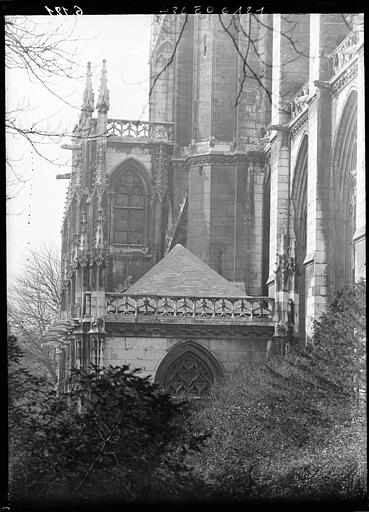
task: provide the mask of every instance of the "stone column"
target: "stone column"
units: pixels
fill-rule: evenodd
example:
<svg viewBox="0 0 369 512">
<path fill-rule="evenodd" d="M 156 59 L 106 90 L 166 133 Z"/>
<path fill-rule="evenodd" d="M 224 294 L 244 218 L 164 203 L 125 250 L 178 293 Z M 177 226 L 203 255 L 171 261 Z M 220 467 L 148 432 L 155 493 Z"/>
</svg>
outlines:
<svg viewBox="0 0 369 512">
<path fill-rule="evenodd" d="M 357 182 L 356 191 L 357 189 L 356 202 L 356 229 L 353 237 L 355 252 L 355 283 L 366 276 L 366 218 L 365 214 L 366 210 L 365 191 L 365 84 L 364 57 L 364 31 L 363 20 L 359 19 L 356 29 L 358 33 L 359 44 L 358 45 L 358 65 L 357 88 L 358 93 L 357 116 L 357 172 L 356 176 Z"/>
<path fill-rule="evenodd" d="M 248 217 L 250 217 L 248 224 L 246 233 L 247 241 L 246 250 L 249 257 L 245 260 L 248 268 L 249 272 L 247 283 L 248 287 L 247 292 L 251 295 L 262 295 L 263 284 L 262 280 L 263 264 L 262 252 L 263 242 L 263 212 L 264 190 L 264 170 L 265 166 L 264 162 L 251 160 L 248 164 L 248 169 L 250 184 L 253 187 L 249 187 L 249 198 L 246 197 L 246 208 L 249 207 Z"/>
<path fill-rule="evenodd" d="M 269 128 L 271 132 L 270 142 L 271 146 L 271 177 L 270 200 L 270 240 L 269 263 L 270 274 L 268 279 L 269 295 L 275 295 L 278 303 L 275 276 L 271 270 L 275 267 L 279 241 L 284 233 L 289 239 L 289 213 L 290 207 L 289 203 L 290 159 L 290 147 L 288 123 L 290 119 L 288 101 L 303 84 L 307 77 L 308 63 L 307 56 L 309 18 L 305 15 L 289 15 L 273 14 L 273 58 L 272 81 L 272 101 L 271 124 Z M 298 55 L 290 41 L 296 41 L 296 47 L 300 53 Z"/>
<path fill-rule="evenodd" d="M 330 256 L 329 245 L 331 228 L 329 216 L 330 193 L 331 143 L 331 94 L 328 81 L 329 71 L 327 55 L 333 50 L 332 42 L 340 26 L 331 15 L 312 14 L 310 26 L 310 54 L 312 58 L 309 73 L 310 91 L 308 119 L 309 131 L 308 157 L 307 196 L 307 240 L 306 257 L 303 263 L 305 267 L 305 288 L 307 292 L 306 315 L 306 333 L 308 341 L 313 333 L 313 320 L 317 318 L 325 311 L 328 300 L 329 266 Z"/>
<path fill-rule="evenodd" d="M 205 156 L 203 159 L 189 163 L 189 187 L 188 220 L 188 227 L 187 248 L 194 254 L 208 264 L 210 263 L 210 243 L 211 201 L 212 168 L 208 159 Z"/>
<path fill-rule="evenodd" d="M 289 128 L 290 116 L 289 101 L 304 84 L 308 77 L 309 25 L 310 21 L 308 15 L 282 14 L 273 14 L 273 58 L 272 81 L 272 101 L 271 124 L 268 129 L 273 133 L 270 138 L 271 148 L 270 226 L 269 276 L 268 281 L 269 295 L 275 297 L 276 305 L 276 334 L 289 337 L 291 333 L 290 325 L 289 304 L 290 292 L 295 270 L 294 265 L 293 242 L 290 230 L 290 205 L 290 137 Z"/>
<path fill-rule="evenodd" d="M 276 261 L 277 255 L 280 251 L 279 242 L 283 234 L 289 233 L 289 184 L 290 162 L 289 133 L 288 128 L 281 125 L 276 125 L 272 127 L 277 130 L 277 134 L 272 141 L 271 154 L 271 181 L 270 204 L 270 241 L 269 264 L 270 274 L 268 279 L 269 295 L 275 296 L 277 307 L 277 311 L 282 312 L 285 308 L 281 305 L 286 301 L 279 293 L 284 293 L 288 290 L 279 290 L 275 279 Z"/>
<path fill-rule="evenodd" d="M 269 295 L 274 297 L 276 293 L 275 280 L 275 275 L 273 271 L 275 267 L 278 241 L 278 235 L 282 227 L 285 227 L 287 223 L 285 203 L 286 199 L 286 193 L 282 190 L 288 174 L 288 162 L 289 158 L 286 132 L 281 131 L 273 133 L 270 139 L 271 147 L 270 171 L 271 175 L 270 180 L 270 237 L 269 260 L 269 275 L 267 283 L 269 288 Z M 281 24 L 280 15 L 276 14 L 273 17 L 273 57 L 272 80 L 272 106 L 271 121 L 274 128 L 278 126 L 281 122 L 287 123 L 288 119 L 280 108 L 281 52 L 281 35 L 280 37 Z M 282 184 L 282 189 L 278 186 Z"/>
</svg>

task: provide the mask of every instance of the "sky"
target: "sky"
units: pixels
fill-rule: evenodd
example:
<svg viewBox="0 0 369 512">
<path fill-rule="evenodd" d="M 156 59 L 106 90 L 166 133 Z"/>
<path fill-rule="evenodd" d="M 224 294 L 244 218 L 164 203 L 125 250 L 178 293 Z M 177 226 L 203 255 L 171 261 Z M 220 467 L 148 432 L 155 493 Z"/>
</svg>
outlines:
<svg viewBox="0 0 369 512">
<path fill-rule="evenodd" d="M 102 60 L 107 59 L 107 75 L 110 94 L 109 118 L 134 119 L 148 119 L 150 15 L 104 15 L 84 16 L 36 16 L 29 17 L 36 30 L 51 31 L 60 30 L 68 32 L 73 25 L 73 37 L 79 41 L 63 43 L 63 49 L 71 54 L 78 65 L 74 74 L 76 78 L 54 78 L 49 84 L 50 90 L 56 93 L 61 99 L 52 94 L 38 80 L 31 80 L 23 69 L 6 70 L 6 109 L 11 110 L 22 107 L 22 111 L 18 116 L 18 123 L 28 126 L 35 121 L 43 120 L 40 126 L 57 133 L 70 132 L 78 120 L 85 82 L 86 65 L 89 60 L 92 65 L 92 81 L 96 104 L 100 80 Z M 61 239 L 60 233 L 68 180 L 56 180 L 56 175 L 70 172 L 70 151 L 61 149 L 61 145 L 70 142 L 67 138 L 57 143 L 48 139 L 36 148 L 52 162 L 40 157 L 30 144 L 21 138 L 7 137 L 7 157 L 12 163 L 14 171 L 10 170 L 7 177 L 7 194 L 13 197 L 7 201 L 7 273 L 9 283 L 22 272 L 29 250 L 36 250 L 43 244 L 60 247 Z"/>
</svg>

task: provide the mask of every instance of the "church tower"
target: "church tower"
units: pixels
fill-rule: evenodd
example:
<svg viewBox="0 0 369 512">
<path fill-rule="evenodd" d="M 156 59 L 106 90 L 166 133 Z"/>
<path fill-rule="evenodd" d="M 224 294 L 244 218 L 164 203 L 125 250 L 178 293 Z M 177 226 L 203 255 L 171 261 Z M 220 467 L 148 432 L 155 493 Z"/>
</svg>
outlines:
<svg viewBox="0 0 369 512">
<path fill-rule="evenodd" d="M 62 147 L 72 151 L 72 170 L 67 195 L 62 234 L 62 316 L 80 318 L 86 311 L 86 292 L 91 292 L 96 298 L 106 292 L 121 292 L 138 279 L 163 256 L 166 230 L 168 219 L 168 173 L 173 147 L 173 123 L 131 121 L 108 118 L 110 103 L 107 81 L 107 64 L 103 60 L 98 97 L 95 107 L 92 80 L 91 63 L 88 63 L 86 81 L 79 121 L 74 130 L 71 143 Z"/>
<path fill-rule="evenodd" d="M 267 236 L 262 235 L 268 228 L 268 216 L 265 212 L 265 199 L 264 191 L 267 181 L 264 152 L 260 143 L 271 106 L 266 100 L 266 88 L 270 72 L 267 60 L 268 45 L 271 41 L 266 29 L 247 16 L 234 19 L 230 16 L 204 15 L 166 16 L 154 30 L 155 37 L 152 44 L 150 116 L 166 113 L 175 125 L 175 146 L 172 164 L 172 188 L 173 231 L 178 230 L 182 237 L 185 230 L 187 248 L 227 279 L 245 283 L 247 293 L 262 294 L 265 289 L 268 257 L 262 257 L 268 250 Z M 247 51 L 247 36 L 251 29 L 257 43 Z M 166 63 L 173 57 L 173 64 L 162 73 Z M 245 65 L 254 70 L 254 76 L 245 69 Z M 188 214 L 182 213 L 184 203 Z M 174 97 L 168 91 L 174 91 Z"/>
</svg>

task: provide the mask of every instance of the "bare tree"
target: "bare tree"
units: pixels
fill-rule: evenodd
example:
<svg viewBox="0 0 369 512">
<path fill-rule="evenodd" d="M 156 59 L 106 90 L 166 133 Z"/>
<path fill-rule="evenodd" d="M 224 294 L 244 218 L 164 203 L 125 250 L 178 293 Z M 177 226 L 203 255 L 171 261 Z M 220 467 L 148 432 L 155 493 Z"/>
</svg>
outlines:
<svg viewBox="0 0 369 512">
<path fill-rule="evenodd" d="M 56 366 L 48 347 L 43 345 L 42 338 L 48 328 L 59 315 L 60 305 L 60 265 L 59 252 L 56 247 L 51 247 L 43 245 L 36 250 L 31 250 L 21 275 L 18 276 L 8 290 L 8 321 L 13 334 L 17 336 L 20 344 L 25 354 L 25 360 L 33 372 L 45 374 L 56 383 Z"/>
<path fill-rule="evenodd" d="M 80 40 L 74 36 L 75 23 L 68 28 L 65 24 L 48 23 L 47 25 L 35 22 L 30 18 L 22 16 L 7 16 L 5 20 L 5 64 L 6 70 L 24 70 L 30 82 L 38 84 L 65 104 L 78 110 L 78 108 L 67 101 L 65 97 L 57 93 L 54 80 L 62 78 L 77 78 L 76 71 L 78 65 L 75 59 L 75 53 L 68 48 L 71 43 L 76 43 Z M 6 111 L 6 132 L 12 134 L 18 134 L 26 138 L 37 152 L 37 148 L 33 145 L 38 142 L 38 138 L 46 136 L 62 136 L 57 132 L 50 132 L 40 128 L 40 123 L 45 120 L 39 120 L 28 126 L 23 126 L 19 115 L 28 107 L 23 103 L 19 108 Z"/>
<path fill-rule="evenodd" d="M 46 92 L 55 97 L 62 103 L 77 110 L 78 108 L 70 103 L 64 93 L 59 93 L 57 82 L 64 78 L 73 79 L 80 78 L 79 65 L 76 60 L 72 46 L 80 40 L 75 34 L 76 21 L 61 22 L 59 17 L 49 17 L 47 23 L 38 21 L 24 16 L 5 16 L 5 63 L 7 86 L 14 80 L 21 80 L 38 86 Z M 8 149 L 6 157 L 7 171 L 7 199 L 13 198 L 27 179 L 22 170 L 17 170 L 17 164 L 19 160 L 10 154 L 10 145 L 12 138 L 16 141 L 24 141 L 31 147 L 35 154 L 44 159 L 51 164 L 60 166 L 67 165 L 48 157 L 44 144 L 60 142 L 64 136 L 70 136 L 60 126 L 51 121 L 53 114 L 43 119 L 32 119 L 31 115 L 34 105 L 30 104 L 26 97 L 16 97 L 9 94 L 7 89 L 6 99 L 5 128 Z M 19 143 L 16 149 L 19 153 Z"/>
</svg>

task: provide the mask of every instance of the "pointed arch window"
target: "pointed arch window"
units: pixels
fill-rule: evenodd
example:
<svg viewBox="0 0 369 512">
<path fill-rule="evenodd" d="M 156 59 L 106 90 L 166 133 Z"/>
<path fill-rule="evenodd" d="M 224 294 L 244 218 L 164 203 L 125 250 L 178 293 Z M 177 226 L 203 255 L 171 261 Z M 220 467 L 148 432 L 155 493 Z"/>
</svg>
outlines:
<svg viewBox="0 0 369 512">
<path fill-rule="evenodd" d="M 168 392 L 177 396 L 203 396 L 209 393 L 213 381 L 213 377 L 209 368 L 193 354 L 189 352 L 184 354 L 170 365 L 165 379 L 164 386 Z"/>
<path fill-rule="evenodd" d="M 145 185 L 139 174 L 131 167 L 121 173 L 115 189 L 113 238 L 115 244 L 144 245 L 145 231 L 145 213 L 146 191 Z"/>
<path fill-rule="evenodd" d="M 155 379 L 165 390 L 173 395 L 181 397 L 200 398 L 208 395 L 212 386 L 222 375 L 222 371 L 220 365 L 213 355 L 203 347 L 191 341 L 187 341 L 174 347 L 164 359 L 159 366 Z"/>
</svg>

